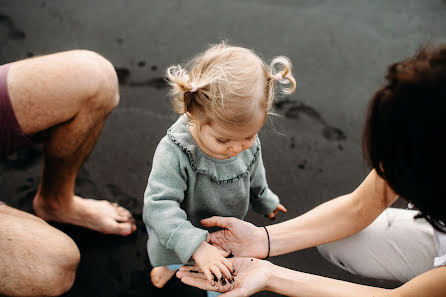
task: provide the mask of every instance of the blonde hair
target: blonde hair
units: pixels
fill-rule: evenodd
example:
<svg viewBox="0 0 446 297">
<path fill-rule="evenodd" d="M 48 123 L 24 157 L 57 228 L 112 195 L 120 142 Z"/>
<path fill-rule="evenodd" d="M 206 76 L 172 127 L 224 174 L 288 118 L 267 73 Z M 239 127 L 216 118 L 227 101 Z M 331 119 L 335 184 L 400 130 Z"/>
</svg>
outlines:
<svg viewBox="0 0 446 297">
<path fill-rule="evenodd" d="M 292 67 L 291 62 L 284 56 L 274 58 L 270 65 L 266 65 L 259 56 L 249 49 L 227 45 L 224 41 L 211 47 L 188 62 L 185 66 L 177 65 L 169 67 L 166 74 L 168 83 L 171 87 L 172 103 L 176 112 L 180 114 L 192 114 L 206 122 L 216 121 L 223 126 L 238 126 L 249 123 L 252 119 L 253 111 L 260 106 L 265 109 L 265 116 L 272 106 L 275 94 L 274 83 L 277 82 L 283 94 L 290 94 L 294 92 L 296 83 L 291 71 Z M 253 98 L 262 90 L 262 102 L 256 102 Z"/>
</svg>

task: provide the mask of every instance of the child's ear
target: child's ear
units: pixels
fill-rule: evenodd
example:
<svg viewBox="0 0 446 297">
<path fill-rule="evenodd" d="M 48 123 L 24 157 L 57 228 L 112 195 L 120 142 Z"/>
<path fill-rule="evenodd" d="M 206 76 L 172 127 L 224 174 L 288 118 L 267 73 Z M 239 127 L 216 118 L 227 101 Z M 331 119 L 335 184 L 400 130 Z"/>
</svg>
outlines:
<svg viewBox="0 0 446 297">
<path fill-rule="evenodd" d="M 195 124 L 197 123 L 197 119 L 194 113 L 190 112 L 186 112 L 186 114 L 189 119 L 189 123 L 191 124 Z"/>
<path fill-rule="evenodd" d="M 198 111 L 197 112 L 193 112 L 189 111 L 185 113 L 194 124 L 203 124 L 207 121 L 205 121 L 202 113 Z"/>
<path fill-rule="evenodd" d="M 189 118 L 191 121 L 195 121 L 196 119 L 195 115 L 193 115 L 195 114 L 189 111 L 187 112 L 186 113 L 186 114 Z"/>
<path fill-rule="evenodd" d="M 199 127 L 199 121 L 195 114 L 190 112 L 186 112 L 186 116 L 187 115 L 189 119 L 188 124 L 191 125 L 198 125 Z"/>
</svg>

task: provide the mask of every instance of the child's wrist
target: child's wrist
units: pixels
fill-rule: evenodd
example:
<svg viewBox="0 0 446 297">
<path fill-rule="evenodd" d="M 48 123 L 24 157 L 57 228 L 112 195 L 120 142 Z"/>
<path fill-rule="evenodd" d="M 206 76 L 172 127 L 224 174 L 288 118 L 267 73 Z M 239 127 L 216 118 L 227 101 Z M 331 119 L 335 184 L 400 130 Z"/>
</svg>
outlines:
<svg viewBox="0 0 446 297">
<path fill-rule="evenodd" d="M 192 255 L 192 257 L 195 261 L 196 259 L 196 257 L 199 256 L 206 247 L 209 244 L 205 241 L 203 241 L 194 252 Z"/>
</svg>

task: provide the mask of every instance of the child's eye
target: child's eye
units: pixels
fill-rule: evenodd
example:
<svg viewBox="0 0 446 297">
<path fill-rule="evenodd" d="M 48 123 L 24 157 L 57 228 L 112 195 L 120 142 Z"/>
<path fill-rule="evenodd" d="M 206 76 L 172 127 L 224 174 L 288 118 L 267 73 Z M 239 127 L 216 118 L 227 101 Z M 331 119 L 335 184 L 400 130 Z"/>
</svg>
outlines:
<svg viewBox="0 0 446 297">
<path fill-rule="evenodd" d="M 216 142 L 220 144 L 226 144 L 229 140 L 216 139 Z"/>
<path fill-rule="evenodd" d="M 251 141 L 256 137 L 256 134 L 255 134 L 251 136 L 247 138 L 246 139 L 246 140 Z"/>
</svg>

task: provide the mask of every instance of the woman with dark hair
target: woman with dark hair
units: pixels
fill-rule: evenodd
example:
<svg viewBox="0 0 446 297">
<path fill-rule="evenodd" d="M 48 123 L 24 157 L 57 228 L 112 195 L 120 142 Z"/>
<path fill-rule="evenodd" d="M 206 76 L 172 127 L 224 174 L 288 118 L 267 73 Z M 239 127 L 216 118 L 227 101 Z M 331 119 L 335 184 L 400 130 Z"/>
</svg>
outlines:
<svg viewBox="0 0 446 297">
<path fill-rule="evenodd" d="M 389 67 L 385 86 L 376 92 L 370 103 L 363 135 L 363 154 L 373 169 L 357 189 L 350 193 L 331 200 L 300 216 L 288 221 L 266 227 L 260 227 L 232 218 L 214 217 L 201 221 L 206 226 L 217 226 L 225 229 L 211 234 L 211 243 L 233 253 L 236 257 L 231 259 L 235 269 L 234 279 L 211 287 L 197 267 L 184 267 L 176 274 L 185 283 L 209 290 L 225 292 L 224 297 L 248 296 L 262 290 L 268 290 L 287 296 L 356 296 L 417 296 L 446 297 L 446 188 L 443 184 L 446 180 L 446 126 L 444 119 L 446 112 L 446 44 L 435 48 L 425 48 L 414 56 Z M 277 266 L 267 261 L 255 259 L 284 254 L 317 245 L 323 256 L 340 267 L 353 273 L 369 277 L 400 281 L 403 285 L 394 289 L 386 289 L 356 284 L 299 272 Z M 388 208 L 400 195 L 419 210 Z"/>
</svg>

